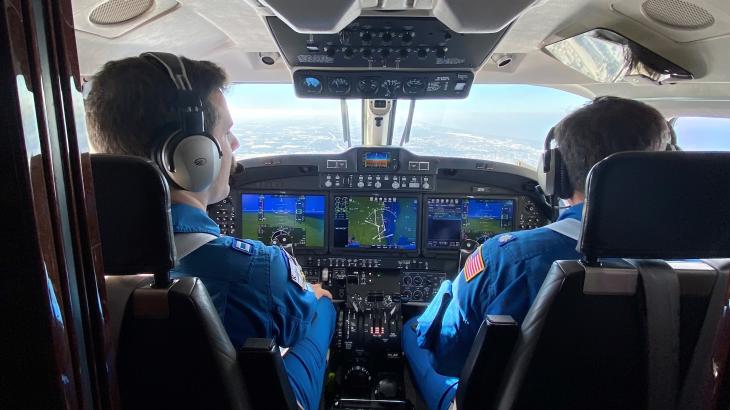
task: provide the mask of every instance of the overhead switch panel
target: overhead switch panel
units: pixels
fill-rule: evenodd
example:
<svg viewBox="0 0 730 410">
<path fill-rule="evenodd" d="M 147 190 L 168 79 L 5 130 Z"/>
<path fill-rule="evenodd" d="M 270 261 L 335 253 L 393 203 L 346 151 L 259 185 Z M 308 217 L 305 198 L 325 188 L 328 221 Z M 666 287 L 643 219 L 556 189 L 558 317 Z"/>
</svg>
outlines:
<svg viewBox="0 0 730 410">
<path fill-rule="evenodd" d="M 452 30 L 435 18 L 395 17 L 388 18 L 376 17 L 360 17 L 338 32 L 330 34 L 303 34 L 295 31 L 286 23 L 277 17 L 267 17 L 266 20 L 280 49 L 290 67 L 357 69 L 424 69 L 435 70 L 464 69 L 474 71 L 478 69 L 494 49 L 506 31 L 506 28 L 495 33 L 473 34 L 461 34 Z"/>
</svg>

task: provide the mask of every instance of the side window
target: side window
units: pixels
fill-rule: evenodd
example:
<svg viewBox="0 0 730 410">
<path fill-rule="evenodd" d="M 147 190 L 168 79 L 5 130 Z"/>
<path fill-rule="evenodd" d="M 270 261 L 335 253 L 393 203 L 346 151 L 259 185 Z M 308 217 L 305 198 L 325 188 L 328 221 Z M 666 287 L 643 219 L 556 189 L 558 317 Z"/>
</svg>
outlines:
<svg viewBox="0 0 730 410">
<path fill-rule="evenodd" d="M 681 149 L 687 151 L 730 151 L 730 118 L 692 117 L 680 117 L 674 123 L 674 127 L 677 137 L 678 144 Z"/>
</svg>

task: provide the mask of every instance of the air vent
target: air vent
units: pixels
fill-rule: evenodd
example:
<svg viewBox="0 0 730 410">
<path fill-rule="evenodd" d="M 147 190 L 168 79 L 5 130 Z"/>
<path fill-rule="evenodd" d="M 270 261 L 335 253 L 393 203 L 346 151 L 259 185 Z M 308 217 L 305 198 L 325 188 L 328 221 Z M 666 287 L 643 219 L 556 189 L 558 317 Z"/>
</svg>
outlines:
<svg viewBox="0 0 730 410">
<path fill-rule="evenodd" d="M 714 24 L 715 20 L 712 14 L 705 9 L 695 4 L 680 0 L 647 0 L 642 5 L 642 9 L 646 16 L 655 22 L 674 29 L 689 30 L 698 30 L 710 27 Z"/>
<path fill-rule="evenodd" d="M 89 19 L 92 23 L 100 25 L 106 25 L 117 24 L 125 22 L 135 18 L 141 15 L 150 9 L 154 5 L 154 0 L 107 0 L 94 8 L 89 15 Z"/>
</svg>

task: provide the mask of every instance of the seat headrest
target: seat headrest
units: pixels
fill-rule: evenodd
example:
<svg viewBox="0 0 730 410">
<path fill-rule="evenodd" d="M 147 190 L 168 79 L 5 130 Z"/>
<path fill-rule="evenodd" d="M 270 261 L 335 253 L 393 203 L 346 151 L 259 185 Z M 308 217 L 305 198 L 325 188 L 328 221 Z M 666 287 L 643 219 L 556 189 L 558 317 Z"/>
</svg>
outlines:
<svg viewBox="0 0 730 410">
<path fill-rule="evenodd" d="M 730 153 L 680 152 L 625 152 L 612 155 L 595 165 L 588 176 L 583 228 L 580 249 L 587 259 L 619 257 L 626 258 L 684 259 L 689 258 L 730 258 Z"/>
<path fill-rule="evenodd" d="M 170 197 L 167 182 L 153 163 L 139 157 L 96 154 L 91 156 L 97 210 L 102 246 L 105 274 L 135 274 L 143 272 L 149 272 L 169 277 L 169 270 L 174 266 L 175 254 L 170 209 Z"/>
</svg>

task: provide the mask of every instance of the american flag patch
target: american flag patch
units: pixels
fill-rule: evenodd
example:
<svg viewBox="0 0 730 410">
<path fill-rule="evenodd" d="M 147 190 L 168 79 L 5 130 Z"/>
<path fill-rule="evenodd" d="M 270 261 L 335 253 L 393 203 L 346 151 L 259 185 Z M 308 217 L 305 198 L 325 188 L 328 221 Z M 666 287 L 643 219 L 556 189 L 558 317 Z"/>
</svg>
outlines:
<svg viewBox="0 0 730 410">
<path fill-rule="evenodd" d="M 468 282 L 485 270 L 485 264 L 482 255 L 482 250 L 480 246 L 470 255 L 465 264 L 463 269 L 464 275 L 466 282 Z"/>
</svg>

